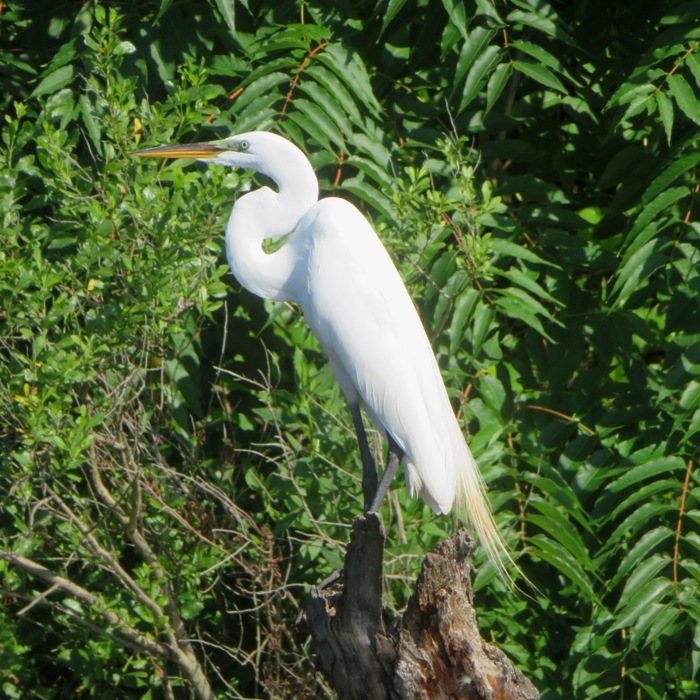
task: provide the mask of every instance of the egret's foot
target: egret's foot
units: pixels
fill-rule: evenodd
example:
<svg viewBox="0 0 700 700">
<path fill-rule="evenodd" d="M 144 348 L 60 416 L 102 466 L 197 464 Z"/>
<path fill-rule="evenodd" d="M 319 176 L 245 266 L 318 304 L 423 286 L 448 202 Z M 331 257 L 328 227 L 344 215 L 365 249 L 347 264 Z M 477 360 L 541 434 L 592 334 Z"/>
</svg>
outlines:
<svg viewBox="0 0 700 700">
<path fill-rule="evenodd" d="M 340 580 L 344 578 L 344 573 L 343 569 L 338 569 L 333 572 L 328 576 L 320 583 L 313 587 L 317 591 L 321 591 Z"/>
</svg>

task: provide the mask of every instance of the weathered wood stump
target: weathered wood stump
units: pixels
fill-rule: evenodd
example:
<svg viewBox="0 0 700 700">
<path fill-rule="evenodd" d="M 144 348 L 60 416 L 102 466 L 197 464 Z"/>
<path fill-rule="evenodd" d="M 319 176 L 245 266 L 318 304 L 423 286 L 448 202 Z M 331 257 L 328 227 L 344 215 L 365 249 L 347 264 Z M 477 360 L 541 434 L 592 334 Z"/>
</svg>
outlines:
<svg viewBox="0 0 700 700">
<path fill-rule="evenodd" d="M 474 544 L 466 530 L 460 529 L 426 556 L 403 618 L 396 627 L 390 627 L 383 610 L 382 596 L 384 532 L 381 519 L 376 513 L 355 519 L 341 579 L 324 589 L 315 589 L 302 607 L 318 658 L 319 668 L 342 700 L 536 700 L 540 695 L 532 684 L 499 649 L 485 642 L 479 635 L 471 585 L 469 561 Z"/>
</svg>

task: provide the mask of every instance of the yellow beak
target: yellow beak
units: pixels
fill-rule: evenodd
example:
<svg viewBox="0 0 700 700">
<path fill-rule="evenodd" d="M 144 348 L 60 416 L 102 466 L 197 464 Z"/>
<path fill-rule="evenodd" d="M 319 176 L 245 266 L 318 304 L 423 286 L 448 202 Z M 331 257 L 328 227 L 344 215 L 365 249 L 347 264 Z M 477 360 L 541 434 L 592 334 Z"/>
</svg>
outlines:
<svg viewBox="0 0 700 700">
<path fill-rule="evenodd" d="M 131 155 L 147 158 L 184 158 L 209 159 L 226 150 L 215 144 L 216 143 L 203 143 L 187 144 L 168 146 L 155 147 L 136 151 Z"/>
</svg>

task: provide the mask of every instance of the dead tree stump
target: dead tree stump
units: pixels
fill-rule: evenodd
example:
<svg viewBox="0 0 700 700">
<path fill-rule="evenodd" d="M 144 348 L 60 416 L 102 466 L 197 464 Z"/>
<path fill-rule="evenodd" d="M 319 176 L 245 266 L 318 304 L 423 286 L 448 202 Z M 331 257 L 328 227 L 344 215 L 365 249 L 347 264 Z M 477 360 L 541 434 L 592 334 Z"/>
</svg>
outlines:
<svg viewBox="0 0 700 700">
<path fill-rule="evenodd" d="M 469 561 L 474 544 L 466 530 L 460 529 L 426 556 L 403 618 L 395 627 L 391 627 L 382 605 L 384 531 L 381 518 L 375 514 L 355 518 L 341 580 L 323 589 L 314 589 L 302 608 L 317 653 L 319 667 L 341 700 L 536 700 L 540 695 L 532 684 L 499 649 L 485 642 L 479 635 L 471 585 Z"/>
</svg>

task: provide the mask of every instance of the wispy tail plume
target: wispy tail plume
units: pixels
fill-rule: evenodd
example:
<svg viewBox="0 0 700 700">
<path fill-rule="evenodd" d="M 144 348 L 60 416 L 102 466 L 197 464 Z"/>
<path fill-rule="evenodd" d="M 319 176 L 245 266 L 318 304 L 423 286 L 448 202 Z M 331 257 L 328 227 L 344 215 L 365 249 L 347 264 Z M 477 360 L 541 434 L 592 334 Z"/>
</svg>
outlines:
<svg viewBox="0 0 700 700">
<path fill-rule="evenodd" d="M 507 564 L 526 580 L 528 580 L 514 561 L 498 529 L 484 491 L 484 483 L 475 461 L 460 432 L 463 449 L 463 457 L 460 461 L 456 476 L 456 488 L 454 508 L 459 519 L 472 525 L 489 558 L 493 563 L 500 578 L 510 587 L 516 586 Z"/>
</svg>

